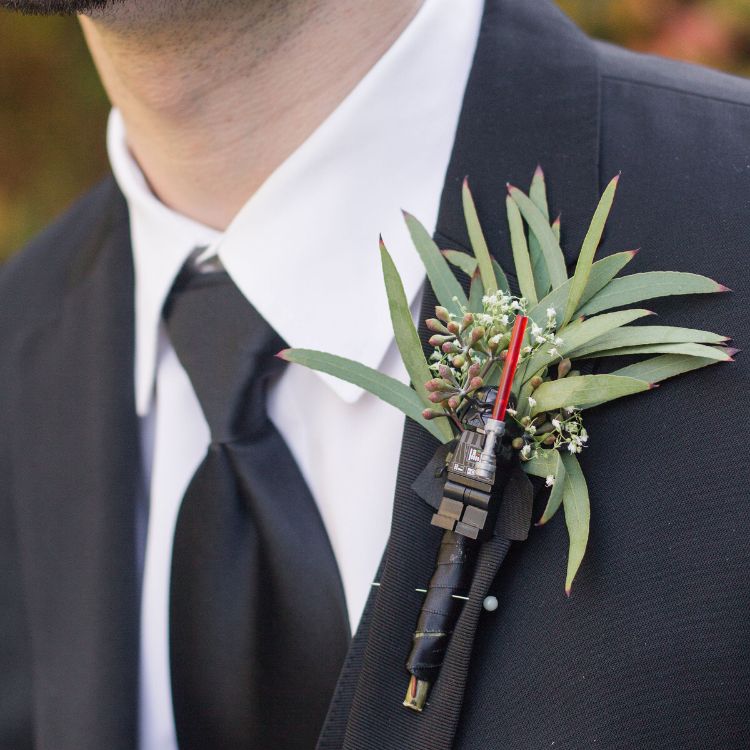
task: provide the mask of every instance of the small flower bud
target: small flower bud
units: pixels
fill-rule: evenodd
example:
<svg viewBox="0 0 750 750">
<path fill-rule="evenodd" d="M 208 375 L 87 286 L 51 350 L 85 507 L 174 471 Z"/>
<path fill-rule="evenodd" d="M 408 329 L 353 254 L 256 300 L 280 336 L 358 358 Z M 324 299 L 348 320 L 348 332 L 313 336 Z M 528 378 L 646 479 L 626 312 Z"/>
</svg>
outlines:
<svg viewBox="0 0 750 750">
<path fill-rule="evenodd" d="M 570 359 L 567 358 L 560 361 L 558 365 L 558 378 L 565 378 L 569 373 L 571 369 L 572 364 Z"/>
<path fill-rule="evenodd" d="M 467 327 L 469 325 L 474 321 L 474 317 L 472 313 L 466 313 L 463 318 L 462 323 L 463 327 Z"/>
<path fill-rule="evenodd" d="M 463 368 L 466 362 L 465 356 L 463 354 L 459 354 L 453 358 L 452 363 L 455 368 L 459 369 Z"/>
<path fill-rule="evenodd" d="M 549 446 L 554 445 L 555 441 L 555 436 L 551 434 L 544 439 L 544 444 Z"/>
<path fill-rule="evenodd" d="M 531 378 L 530 383 L 533 388 L 537 388 L 542 384 L 543 380 L 540 376 L 539 377 L 538 375 Z"/>
<path fill-rule="evenodd" d="M 441 334 L 448 334 L 449 332 L 443 323 L 439 320 L 435 318 L 432 318 L 425 321 L 427 328 L 431 331 Z"/>
<path fill-rule="evenodd" d="M 422 417 L 427 420 L 431 420 L 439 416 L 443 416 L 442 412 L 431 409 L 425 409 L 422 413 Z"/>
<path fill-rule="evenodd" d="M 522 438 L 518 437 L 513 440 L 511 444 L 513 449 L 518 450 L 522 449 L 524 445 L 524 441 Z"/>
<path fill-rule="evenodd" d="M 458 350 L 457 346 L 454 341 L 449 341 L 442 344 L 441 348 L 444 353 L 449 354 L 453 353 Z"/>
<path fill-rule="evenodd" d="M 461 330 L 461 326 L 457 323 L 455 321 L 451 321 L 447 326 L 449 332 L 453 334 L 459 334 Z"/>
<path fill-rule="evenodd" d="M 469 392 L 473 392 L 484 385 L 484 382 L 482 378 L 477 376 L 478 377 L 474 377 L 470 380 L 469 387 Z"/>
<path fill-rule="evenodd" d="M 428 342 L 431 346 L 435 347 L 439 347 L 443 345 L 447 341 L 452 341 L 453 337 L 451 336 L 445 336 L 437 334 L 431 336 Z"/>
<path fill-rule="evenodd" d="M 526 416 L 522 418 L 521 423 L 525 426 L 529 424 L 531 420 L 532 419 L 528 416 Z"/>
<path fill-rule="evenodd" d="M 440 320 L 445 323 L 450 323 L 450 315 L 448 310 L 444 307 L 440 306 L 436 306 L 435 311 L 436 317 Z"/>
<path fill-rule="evenodd" d="M 459 396 L 453 396 L 448 399 L 448 407 L 453 410 L 456 410 L 460 404 L 461 400 Z"/>
<path fill-rule="evenodd" d="M 450 367 L 444 364 L 440 364 L 438 367 L 438 371 L 441 378 L 451 383 L 455 382 L 454 374 Z"/>
<path fill-rule="evenodd" d="M 433 378 L 425 383 L 425 389 L 429 392 L 434 392 L 442 389 L 444 382 L 441 378 Z"/>
<path fill-rule="evenodd" d="M 481 363 L 475 362 L 471 364 L 468 370 L 468 374 L 469 378 L 473 378 L 479 375 L 481 368 Z"/>
<path fill-rule="evenodd" d="M 440 403 L 449 399 L 450 399 L 454 392 L 448 391 L 437 391 L 429 394 L 428 399 L 433 403 Z"/>
<path fill-rule="evenodd" d="M 485 330 L 483 326 L 478 326 L 472 330 L 470 337 L 470 341 L 471 345 L 475 344 L 483 338 L 485 334 Z"/>
</svg>

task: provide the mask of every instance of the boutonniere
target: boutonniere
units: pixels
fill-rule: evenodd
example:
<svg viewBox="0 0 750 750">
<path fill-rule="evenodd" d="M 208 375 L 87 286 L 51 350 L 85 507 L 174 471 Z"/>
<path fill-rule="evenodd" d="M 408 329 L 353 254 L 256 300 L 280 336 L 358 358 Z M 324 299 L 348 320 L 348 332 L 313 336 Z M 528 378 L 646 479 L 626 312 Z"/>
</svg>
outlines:
<svg viewBox="0 0 750 750">
<path fill-rule="evenodd" d="M 426 324 L 430 336 L 424 348 L 412 319 L 399 274 L 381 238 L 380 254 L 395 338 L 413 388 L 353 361 L 311 350 L 287 349 L 278 356 L 354 383 L 401 410 L 444 444 L 436 455 L 442 482 L 431 523 L 445 529 L 434 574 L 429 584 L 406 666 L 411 676 L 404 705 L 421 711 L 439 670 L 445 649 L 466 593 L 478 547 L 493 534 L 510 475 L 519 468 L 545 488 L 549 498 L 537 525 L 546 524 L 562 506 L 570 540 L 564 590 L 568 596 L 588 544 L 590 501 L 585 478 L 577 458 L 589 442 L 584 412 L 613 400 L 650 390 L 668 378 L 734 358 L 727 337 L 707 331 L 671 326 L 636 324 L 653 313 L 633 305 L 655 297 L 724 292 L 728 288 L 702 275 L 665 271 L 619 275 L 637 254 L 631 250 L 595 259 L 619 181 L 619 175 L 609 182 L 597 206 L 570 278 L 560 244 L 560 221 L 550 219 L 543 171 L 537 168 L 528 194 L 509 184 L 505 203 L 519 294 L 514 293 L 502 268 L 490 255 L 468 183 L 463 184 L 463 206 L 472 253 L 439 249 L 417 218 L 405 213 L 406 222 L 439 304 Z M 607 374 L 585 374 L 588 360 L 628 355 L 630 363 Z M 468 294 L 460 279 L 468 281 Z"/>
</svg>

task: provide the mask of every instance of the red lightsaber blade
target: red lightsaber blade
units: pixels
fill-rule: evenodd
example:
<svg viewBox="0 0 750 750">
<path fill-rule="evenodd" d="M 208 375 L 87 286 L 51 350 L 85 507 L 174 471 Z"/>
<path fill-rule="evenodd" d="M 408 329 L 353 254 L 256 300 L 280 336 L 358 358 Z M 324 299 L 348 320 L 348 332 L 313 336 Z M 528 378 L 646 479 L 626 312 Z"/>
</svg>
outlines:
<svg viewBox="0 0 750 750">
<path fill-rule="evenodd" d="M 514 323 L 505 362 L 499 382 L 497 395 L 491 417 L 493 420 L 504 421 L 521 350 L 522 344 L 528 321 L 528 316 L 517 316 Z"/>
</svg>

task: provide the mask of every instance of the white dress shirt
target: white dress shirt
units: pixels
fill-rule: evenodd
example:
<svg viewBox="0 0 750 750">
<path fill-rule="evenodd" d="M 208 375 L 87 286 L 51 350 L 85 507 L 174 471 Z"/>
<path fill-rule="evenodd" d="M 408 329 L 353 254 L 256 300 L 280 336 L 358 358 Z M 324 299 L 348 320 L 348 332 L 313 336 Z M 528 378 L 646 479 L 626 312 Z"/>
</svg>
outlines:
<svg viewBox="0 0 750 750">
<path fill-rule="evenodd" d="M 416 313 L 425 273 L 404 226 L 400 208 L 406 208 L 433 230 L 464 91 L 478 35 L 483 0 L 427 0 L 407 28 L 339 106 L 251 197 L 223 234 L 168 209 L 152 193 L 128 149 L 124 123 L 118 110 L 110 113 L 108 148 L 112 170 L 129 206 L 136 284 L 135 397 L 141 424 L 148 502 L 142 588 L 140 676 L 140 750 L 177 750 L 172 710 L 168 641 L 169 577 L 174 527 L 183 494 L 209 443 L 209 431 L 193 390 L 163 330 L 161 311 L 175 276 L 194 248 L 205 246 L 219 258 L 237 286 L 290 346 L 320 349 L 357 360 L 407 382 L 407 378 L 394 343 L 380 265 L 377 237 L 381 232 L 402 277 L 407 297 Z M 352 629 L 356 628 L 388 536 L 403 420 L 399 412 L 356 387 L 298 366 L 289 366 L 270 395 L 269 412 L 300 467 L 317 504 L 339 565 Z"/>
</svg>

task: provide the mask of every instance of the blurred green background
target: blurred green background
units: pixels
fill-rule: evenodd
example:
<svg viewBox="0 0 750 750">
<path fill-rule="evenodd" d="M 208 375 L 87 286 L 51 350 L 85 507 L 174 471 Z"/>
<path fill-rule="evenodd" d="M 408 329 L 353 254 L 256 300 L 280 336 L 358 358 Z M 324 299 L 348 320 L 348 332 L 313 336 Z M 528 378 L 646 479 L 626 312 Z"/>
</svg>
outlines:
<svg viewBox="0 0 750 750">
<path fill-rule="evenodd" d="M 0 260 L 7 257 L 107 171 L 104 132 L 108 106 L 74 19 L 60 18 L 28 18 L 0 10 Z M 750 0 L 558 0 L 560 6 L 591 34 L 634 49 L 701 63 L 742 75 L 750 75 Z"/>
</svg>

